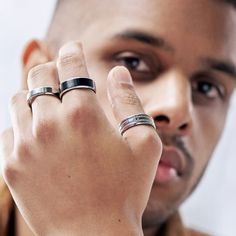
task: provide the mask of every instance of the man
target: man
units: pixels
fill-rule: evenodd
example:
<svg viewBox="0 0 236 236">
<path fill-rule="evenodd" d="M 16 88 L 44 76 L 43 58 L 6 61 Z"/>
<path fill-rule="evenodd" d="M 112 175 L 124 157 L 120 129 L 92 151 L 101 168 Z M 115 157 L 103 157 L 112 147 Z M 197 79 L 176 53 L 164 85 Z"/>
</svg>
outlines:
<svg viewBox="0 0 236 236">
<path fill-rule="evenodd" d="M 236 72 L 236 26 L 235 1 L 219 0 L 191 0 L 111 1 L 98 2 L 91 0 L 86 2 L 73 0 L 60 0 L 46 38 L 45 42 L 33 41 L 27 47 L 24 54 L 24 75 L 28 74 L 30 68 L 42 64 L 29 72 L 27 85 L 30 90 L 44 86 L 56 87 L 60 83 L 75 76 L 88 77 L 87 68 L 90 76 L 97 82 L 97 96 L 91 91 L 72 90 L 65 94 L 62 99 L 63 110 L 59 109 L 60 101 L 52 96 L 40 96 L 33 101 L 31 109 L 26 103 L 26 91 L 22 92 L 13 98 L 11 108 L 14 137 L 11 131 L 5 132 L 2 139 L 2 155 L 4 159 L 4 175 L 13 196 L 22 214 L 34 232 L 43 235 L 51 234 L 78 235 L 140 235 L 140 215 L 144 235 L 203 235 L 190 230 L 185 229 L 177 213 L 178 207 L 195 188 L 203 174 L 222 132 L 235 84 Z M 151 127 L 146 126 L 134 127 L 125 132 L 123 138 L 133 147 L 132 162 L 124 162 L 124 156 L 127 161 L 129 150 L 117 136 L 117 125 L 128 116 L 144 112 L 154 118 L 163 146 L 163 150 L 157 171 L 155 171 L 161 150 L 161 146 Z M 3 186 L 1 229 L 4 234 L 15 227 L 15 235 L 33 235 L 20 214 L 12 205 L 9 192 Z M 81 41 L 86 62 L 83 58 L 82 50 L 78 43 L 63 44 L 71 40 Z M 82 162 L 75 166 L 77 156 L 85 157 Z M 121 64 L 129 69 L 130 74 L 122 67 L 111 68 Z M 148 197 L 149 201 L 144 212 L 143 208 Z M 149 196 L 150 185 L 153 179 L 152 189 Z M 98 157 L 103 156 L 102 162 L 98 161 Z M 121 161 L 113 165 L 116 158 Z M 75 126 L 79 131 L 74 134 Z M 107 82 L 109 99 L 107 97 Z"/>
</svg>

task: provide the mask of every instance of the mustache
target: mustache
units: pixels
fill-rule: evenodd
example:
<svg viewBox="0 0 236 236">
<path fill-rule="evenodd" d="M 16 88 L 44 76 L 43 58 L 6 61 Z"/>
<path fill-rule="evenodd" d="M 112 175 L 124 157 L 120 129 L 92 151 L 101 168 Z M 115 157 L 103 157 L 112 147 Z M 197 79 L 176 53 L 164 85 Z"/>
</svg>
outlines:
<svg viewBox="0 0 236 236">
<path fill-rule="evenodd" d="M 178 136 L 174 135 L 167 135 L 163 133 L 160 133 L 158 132 L 160 138 L 163 144 L 164 145 L 169 146 L 173 146 L 182 152 L 185 157 L 186 161 L 188 167 L 193 166 L 194 159 L 192 155 L 186 146 L 182 138 Z"/>
</svg>

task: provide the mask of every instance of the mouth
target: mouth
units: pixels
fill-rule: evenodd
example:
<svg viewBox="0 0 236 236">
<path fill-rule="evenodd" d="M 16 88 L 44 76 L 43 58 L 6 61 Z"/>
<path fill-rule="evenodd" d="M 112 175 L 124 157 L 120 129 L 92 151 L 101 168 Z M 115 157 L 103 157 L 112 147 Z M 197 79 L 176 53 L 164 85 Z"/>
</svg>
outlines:
<svg viewBox="0 0 236 236">
<path fill-rule="evenodd" d="M 157 169 L 156 176 L 154 182 L 160 185 L 167 184 L 178 181 L 181 177 L 183 175 L 186 159 L 183 153 L 178 149 L 172 146 L 164 146 L 163 148 L 163 152 Z"/>
</svg>

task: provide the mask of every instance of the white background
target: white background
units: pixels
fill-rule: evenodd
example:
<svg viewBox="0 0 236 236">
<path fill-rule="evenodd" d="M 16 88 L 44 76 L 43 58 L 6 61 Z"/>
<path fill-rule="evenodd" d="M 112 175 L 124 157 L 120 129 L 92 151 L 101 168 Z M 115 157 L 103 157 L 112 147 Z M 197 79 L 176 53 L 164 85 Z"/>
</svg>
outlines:
<svg viewBox="0 0 236 236">
<path fill-rule="evenodd" d="M 221 142 L 215 153 L 215 154 L 206 174 L 198 189 L 184 205 L 181 210 L 185 223 L 190 226 L 208 231 L 211 235 L 224 236 L 236 236 L 236 173 L 235 169 L 236 165 L 236 157 L 235 153 L 236 139 L 236 97 L 233 102 L 232 110 L 229 117 L 226 129 Z M 43 0 L 39 1 L 25 0 L 0 0 L 0 92 L 0 131 L 10 125 L 7 108 L 9 99 L 19 87 L 20 77 L 20 57 L 22 48 L 25 42 L 31 38 L 43 38 L 47 25 L 50 20 L 51 14 L 53 10 L 55 0 Z"/>
</svg>

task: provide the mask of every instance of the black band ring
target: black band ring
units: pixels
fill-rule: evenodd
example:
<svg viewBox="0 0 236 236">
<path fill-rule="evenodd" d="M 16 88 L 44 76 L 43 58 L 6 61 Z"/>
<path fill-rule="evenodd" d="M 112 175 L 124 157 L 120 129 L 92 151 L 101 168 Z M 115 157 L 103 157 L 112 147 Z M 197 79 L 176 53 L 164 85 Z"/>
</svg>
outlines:
<svg viewBox="0 0 236 236">
<path fill-rule="evenodd" d="M 60 86 L 60 97 L 62 100 L 63 95 L 67 92 L 74 89 L 89 89 L 96 93 L 96 86 L 95 82 L 91 79 L 87 78 L 83 78 L 77 77 L 79 78 L 72 78 L 61 83 Z"/>
</svg>

